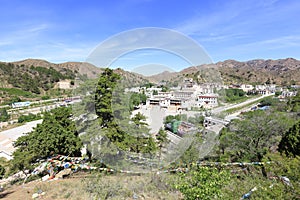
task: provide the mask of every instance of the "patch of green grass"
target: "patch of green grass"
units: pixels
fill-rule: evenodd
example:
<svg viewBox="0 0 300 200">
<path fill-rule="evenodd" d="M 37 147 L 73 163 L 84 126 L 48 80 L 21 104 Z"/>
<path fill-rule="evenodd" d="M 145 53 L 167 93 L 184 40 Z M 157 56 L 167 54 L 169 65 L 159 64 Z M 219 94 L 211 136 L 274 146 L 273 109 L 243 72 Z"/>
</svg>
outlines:
<svg viewBox="0 0 300 200">
<path fill-rule="evenodd" d="M 30 92 L 15 88 L 0 88 L 0 91 L 3 91 L 9 94 L 9 95 L 13 95 L 26 97 L 31 98 L 35 97 L 37 95 L 35 95 Z"/>
<path fill-rule="evenodd" d="M 230 104 L 235 103 L 241 103 L 250 99 L 253 99 L 258 97 L 261 95 L 253 95 L 249 96 L 244 96 L 239 98 L 232 101 L 228 101 L 225 103 L 232 103 Z"/>
</svg>

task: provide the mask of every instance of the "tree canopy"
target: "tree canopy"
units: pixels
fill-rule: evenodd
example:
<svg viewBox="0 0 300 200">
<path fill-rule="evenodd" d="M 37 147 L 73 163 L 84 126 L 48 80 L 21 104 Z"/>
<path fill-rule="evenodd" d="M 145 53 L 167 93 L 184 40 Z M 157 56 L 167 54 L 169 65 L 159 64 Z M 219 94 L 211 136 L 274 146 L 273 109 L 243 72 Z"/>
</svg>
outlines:
<svg viewBox="0 0 300 200">
<path fill-rule="evenodd" d="M 129 106 L 131 111 L 132 110 L 133 110 L 135 106 L 139 106 L 141 104 L 146 104 L 147 96 L 143 93 L 137 93 L 135 92 L 131 94 L 130 99 Z"/>
<path fill-rule="evenodd" d="M 14 144 L 17 149 L 13 154 L 14 157 L 13 162 L 17 168 L 22 169 L 26 168 L 30 168 L 30 164 L 40 158 L 45 158 L 54 154 L 60 154 L 72 156 L 80 156 L 81 154 L 80 150 L 82 146 L 82 143 L 79 137 L 74 123 L 71 118 L 71 108 L 61 107 L 51 111 L 50 113 L 45 113 L 42 123 L 37 125 L 37 127 L 31 132 L 25 135 L 18 138 Z"/>
<path fill-rule="evenodd" d="M 287 156 L 291 156 L 295 157 L 296 156 L 300 156 L 300 121 L 299 121 L 290 128 L 283 136 L 279 145 L 279 149 L 280 151 L 285 153 Z"/>
<path fill-rule="evenodd" d="M 253 161 L 260 161 L 270 148 L 277 146 L 283 133 L 287 130 L 292 126 L 294 121 L 282 113 L 272 113 L 264 111 L 254 111 L 248 113 L 244 115 L 244 119 L 235 121 L 229 126 L 229 131 L 225 132 L 221 135 L 221 141 L 220 148 L 224 149 L 230 152 L 234 155 L 231 159 L 238 160 L 243 159 Z"/>
<path fill-rule="evenodd" d="M 106 68 L 99 78 L 95 94 L 95 107 L 96 113 L 98 117 L 100 125 L 103 127 L 108 127 L 111 122 L 113 121 L 113 115 L 112 108 L 111 103 L 112 105 L 111 99 L 112 101 L 113 92 L 116 86 L 118 80 L 120 80 L 120 76 L 118 74 L 114 73 L 112 69 Z"/>
</svg>

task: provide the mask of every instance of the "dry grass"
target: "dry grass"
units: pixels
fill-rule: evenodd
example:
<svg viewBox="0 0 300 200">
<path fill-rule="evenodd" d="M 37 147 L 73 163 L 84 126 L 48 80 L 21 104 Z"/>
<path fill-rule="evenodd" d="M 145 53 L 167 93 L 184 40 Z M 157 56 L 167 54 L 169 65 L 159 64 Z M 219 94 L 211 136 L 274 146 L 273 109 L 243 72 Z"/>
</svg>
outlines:
<svg viewBox="0 0 300 200">
<path fill-rule="evenodd" d="M 171 175 L 167 174 L 155 175 L 157 174 L 149 174 L 140 176 L 136 175 L 116 174 L 111 175 L 95 174 L 90 174 L 90 177 L 73 177 L 66 179 L 48 182 L 43 182 L 37 181 L 26 184 L 24 186 L 14 186 L 4 191 L 2 198 L 5 199 L 9 199 L 20 200 L 31 199 L 33 193 L 36 193 L 39 189 L 46 193 L 42 198 L 45 200 L 58 200 L 62 199 L 83 200 L 106 199 L 113 199 L 117 200 L 124 199 L 131 199 L 160 200 L 158 199 L 171 200 L 182 199 L 182 195 L 177 191 L 171 188 L 169 184 L 175 178 Z"/>
</svg>

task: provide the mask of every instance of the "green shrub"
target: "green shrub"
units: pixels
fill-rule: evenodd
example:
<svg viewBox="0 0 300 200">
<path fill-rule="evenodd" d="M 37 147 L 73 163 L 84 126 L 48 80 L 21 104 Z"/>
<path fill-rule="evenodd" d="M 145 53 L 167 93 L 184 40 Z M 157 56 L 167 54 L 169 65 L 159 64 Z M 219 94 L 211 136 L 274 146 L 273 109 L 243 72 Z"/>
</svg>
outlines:
<svg viewBox="0 0 300 200">
<path fill-rule="evenodd" d="M 35 115 L 35 114 L 30 113 L 27 115 L 21 115 L 18 119 L 18 123 L 28 122 L 38 120 L 42 118 L 40 114 Z"/>
<path fill-rule="evenodd" d="M 0 111 L 0 122 L 5 122 L 9 120 L 10 118 L 10 116 L 7 112 L 6 108 L 1 108 Z"/>
<path fill-rule="evenodd" d="M 175 188 L 180 190 L 180 192 L 184 195 L 185 199 L 190 200 L 204 200 L 217 199 L 223 196 L 222 192 L 222 188 L 229 182 L 230 178 L 230 174 L 228 170 L 220 170 L 216 168 L 202 167 L 198 166 L 194 166 L 188 173 L 180 173 L 178 182 L 175 184 Z"/>
<path fill-rule="evenodd" d="M 42 100 L 46 100 L 50 99 L 50 96 L 48 95 L 43 96 L 41 98 Z"/>
</svg>

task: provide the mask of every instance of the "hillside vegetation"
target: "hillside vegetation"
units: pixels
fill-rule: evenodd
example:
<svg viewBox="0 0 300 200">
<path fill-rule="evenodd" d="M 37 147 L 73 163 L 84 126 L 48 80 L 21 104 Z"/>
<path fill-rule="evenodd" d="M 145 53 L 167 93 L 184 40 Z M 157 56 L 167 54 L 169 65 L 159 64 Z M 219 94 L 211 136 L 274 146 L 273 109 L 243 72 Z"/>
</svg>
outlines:
<svg viewBox="0 0 300 200">
<path fill-rule="evenodd" d="M 48 91 L 48 90 L 53 88 L 55 83 L 61 80 L 70 79 L 74 79 L 76 75 L 74 72 L 69 69 L 62 68 L 60 71 L 53 69 L 55 68 L 35 67 L 33 66 L 27 67 L 23 65 L 17 65 L 10 63 L 0 63 L 1 82 L 3 86 L 17 88 L 21 89 L 23 91 L 27 91 L 31 93 L 38 94 L 44 91 Z M 5 88 L 1 90 L 5 92 Z M 10 91 L 6 90 L 6 91 L 11 92 L 14 90 Z"/>
</svg>

